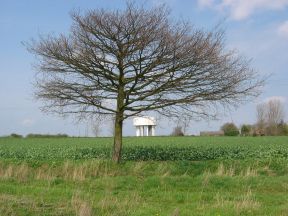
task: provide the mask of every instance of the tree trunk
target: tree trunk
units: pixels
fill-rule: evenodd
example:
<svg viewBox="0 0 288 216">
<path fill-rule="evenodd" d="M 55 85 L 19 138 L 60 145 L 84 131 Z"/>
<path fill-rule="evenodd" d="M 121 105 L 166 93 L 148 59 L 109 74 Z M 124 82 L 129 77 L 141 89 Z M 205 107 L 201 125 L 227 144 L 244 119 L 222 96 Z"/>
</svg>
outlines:
<svg viewBox="0 0 288 216">
<path fill-rule="evenodd" d="M 122 136 L 123 118 L 123 113 L 117 113 L 116 116 L 115 123 L 114 140 L 113 152 L 112 159 L 114 162 L 119 163 L 121 158 L 122 140 Z"/>
<path fill-rule="evenodd" d="M 117 110 L 115 118 L 115 123 L 114 138 L 114 142 L 112 159 L 114 162 L 119 163 L 121 158 L 122 142 L 122 130 L 123 124 L 124 110 L 123 108 L 124 104 L 124 100 L 125 96 L 123 84 L 122 79 L 120 79 L 119 82 L 119 86 L 117 100 Z"/>
<path fill-rule="evenodd" d="M 114 141 L 112 160 L 117 163 L 119 163 L 121 159 L 122 141 L 122 132 L 124 112 L 124 101 L 125 97 L 124 84 L 124 80 L 123 63 L 123 59 L 119 56 L 118 60 L 119 64 L 118 63 L 119 75 L 119 83 L 118 87 L 117 104 L 117 109 L 115 119 Z M 121 50 L 121 46 L 119 49 Z"/>
</svg>

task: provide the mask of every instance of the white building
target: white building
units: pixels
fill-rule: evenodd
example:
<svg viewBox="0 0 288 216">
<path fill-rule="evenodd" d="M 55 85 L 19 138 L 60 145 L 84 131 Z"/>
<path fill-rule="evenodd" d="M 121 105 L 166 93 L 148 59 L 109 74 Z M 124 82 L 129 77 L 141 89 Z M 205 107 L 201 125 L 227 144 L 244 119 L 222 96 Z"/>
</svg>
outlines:
<svg viewBox="0 0 288 216">
<path fill-rule="evenodd" d="M 136 128 L 136 136 L 155 136 L 155 131 L 156 121 L 154 117 L 144 116 L 142 117 L 135 117 L 133 120 L 133 124 Z"/>
</svg>

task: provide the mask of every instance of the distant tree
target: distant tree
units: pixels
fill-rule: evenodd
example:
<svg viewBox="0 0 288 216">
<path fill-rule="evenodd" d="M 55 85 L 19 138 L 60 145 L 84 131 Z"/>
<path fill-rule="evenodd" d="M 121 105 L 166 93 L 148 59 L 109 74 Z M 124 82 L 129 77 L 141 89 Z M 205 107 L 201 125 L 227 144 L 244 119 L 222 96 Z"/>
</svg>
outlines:
<svg viewBox="0 0 288 216">
<path fill-rule="evenodd" d="M 252 130 L 252 126 L 250 125 L 244 124 L 243 126 L 242 124 L 241 131 L 241 135 L 243 136 L 247 136 L 251 134 Z"/>
<path fill-rule="evenodd" d="M 232 51 L 228 51 L 224 45 L 223 31 L 214 30 L 208 31 L 195 28 L 187 22 L 176 22 L 171 19 L 165 7 L 146 9 L 128 3 L 125 10 L 91 10 L 83 15 L 76 13 L 72 14 L 73 23 L 70 34 L 57 36 L 41 36 L 39 41 L 34 40 L 28 44 L 28 50 L 37 56 L 39 73 L 36 79 L 36 97 L 45 102 L 43 110 L 55 112 L 61 114 L 75 114 L 80 117 L 91 115 L 109 115 L 115 117 L 114 132 L 114 142 L 112 158 L 115 162 L 119 162 L 121 155 L 123 122 L 128 118 L 144 112 L 155 111 L 166 116 L 178 116 L 183 114 L 193 116 L 211 116 L 211 109 L 220 105 L 237 105 L 242 101 L 258 95 L 259 87 L 264 83 L 257 73 L 251 69 L 249 61 Z M 114 101 L 113 105 L 106 102 Z"/>
<path fill-rule="evenodd" d="M 91 128 L 92 132 L 93 133 L 95 137 L 99 137 L 101 133 L 103 125 L 103 119 L 95 119 L 97 120 L 92 120 L 91 124 Z"/>
<path fill-rule="evenodd" d="M 171 136 L 184 136 L 184 132 L 182 131 L 182 127 L 180 126 L 176 126 L 173 130 L 171 134 Z"/>
<path fill-rule="evenodd" d="M 184 135 L 186 135 L 189 128 L 190 124 L 192 120 L 191 116 L 187 115 L 189 116 L 185 115 L 184 115 L 177 117 L 177 126 L 175 127 L 181 127 L 181 131 L 182 131 Z"/>
<path fill-rule="evenodd" d="M 282 135 L 287 136 L 288 134 L 288 125 L 283 121 L 282 121 L 277 125 L 278 131 L 278 135 Z"/>
<path fill-rule="evenodd" d="M 23 136 L 19 134 L 13 133 L 10 135 L 10 137 L 15 138 L 23 138 Z"/>
<path fill-rule="evenodd" d="M 283 129 L 283 124 L 285 116 L 284 107 L 284 105 L 282 101 L 278 99 L 272 99 L 267 102 L 262 103 L 257 105 L 257 129 L 260 131 L 264 131 L 263 133 L 267 135 L 280 135 L 280 134 Z"/>
<path fill-rule="evenodd" d="M 112 117 L 108 119 L 108 132 L 110 136 L 111 134 L 112 138 L 115 134 L 115 118 L 113 115 Z"/>
<path fill-rule="evenodd" d="M 273 100 L 269 100 L 267 104 L 267 118 L 268 124 L 274 125 L 279 124 L 284 121 L 285 116 L 284 109 L 284 105 L 282 101 L 278 99 L 271 99 Z"/>
<path fill-rule="evenodd" d="M 264 132 L 262 133 L 264 133 L 266 125 L 266 120 L 267 108 L 265 103 L 262 103 L 258 104 L 256 108 L 257 116 L 257 121 L 256 126 L 257 124 L 257 130 L 262 131 Z"/>
<path fill-rule="evenodd" d="M 65 138 L 70 137 L 66 134 L 28 134 L 27 133 L 26 138 Z"/>
<path fill-rule="evenodd" d="M 239 130 L 235 124 L 233 123 L 225 123 L 221 128 L 222 131 L 224 131 L 224 135 L 227 136 L 238 136 L 239 134 Z"/>
</svg>

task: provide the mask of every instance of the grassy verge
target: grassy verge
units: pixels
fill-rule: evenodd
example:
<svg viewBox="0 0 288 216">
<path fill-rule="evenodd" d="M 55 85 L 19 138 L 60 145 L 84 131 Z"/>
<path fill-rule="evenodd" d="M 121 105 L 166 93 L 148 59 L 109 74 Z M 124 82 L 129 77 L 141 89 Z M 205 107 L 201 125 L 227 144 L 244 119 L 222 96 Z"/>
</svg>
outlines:
<svg viewBox="0 0 288 216">
<path fill-rule="evenodd" d="M 55 162 L 51 161 L 42 161 L 0 160 L 0 215 L 77 215 L 81 216 L 100 215 L 177 215 L 287 215 L 288 209 L 288 159 L 274 159 L 252 160 L 254 159 L 238 160 L 188 161 L 168 161 L 164 162 L 148 161 L 127 161 L 116 165 L 107 160 L 68 160 Z"/>
</svg>

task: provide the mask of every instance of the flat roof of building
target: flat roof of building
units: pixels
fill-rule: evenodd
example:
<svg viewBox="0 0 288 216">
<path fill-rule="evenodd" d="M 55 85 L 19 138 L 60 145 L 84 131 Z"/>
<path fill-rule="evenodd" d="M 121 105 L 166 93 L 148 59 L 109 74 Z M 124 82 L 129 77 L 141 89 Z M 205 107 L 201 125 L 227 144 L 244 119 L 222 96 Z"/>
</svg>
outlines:
<svg viewBox="0 0 288 216">
<path fill-rule="evenodd" d="M 146 116 L 142 116 L 144 117 L 135 117 L 133 120 L 133 125 L 136 126 L 154 126 L 156 125 L 156 121 L 154 117 Z"/>
</svg>

